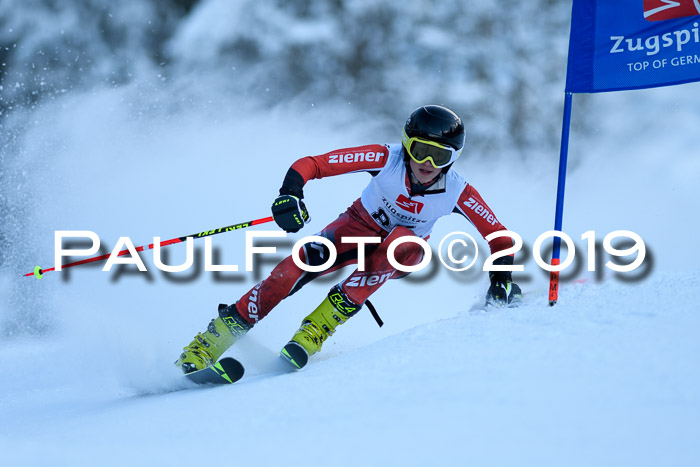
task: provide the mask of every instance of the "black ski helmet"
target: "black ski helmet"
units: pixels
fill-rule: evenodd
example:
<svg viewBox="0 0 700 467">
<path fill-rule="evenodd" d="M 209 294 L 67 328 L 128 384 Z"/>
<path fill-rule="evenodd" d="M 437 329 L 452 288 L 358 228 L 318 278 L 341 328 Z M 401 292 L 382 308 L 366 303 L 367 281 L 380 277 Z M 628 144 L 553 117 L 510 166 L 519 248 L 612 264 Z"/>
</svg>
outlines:
<svg viewBox="0 0 700 467">
<path fill-rule="evenodd" d="M 405 137 L 412 138 L 416 137 L 449 146 L 458 152 L 456 156 L 452 162 L 458 158 L 464 146 L 466 134 L 464 124 L 458 115 L 449 109 L 445 107 L 437 105 L 426 105 L 415 110 L 410 116 L 406 122 L 404 128 Z M 407 148 L 404 147 L 404 154 L 405 160 L 408 160 Z"/>
</svg>

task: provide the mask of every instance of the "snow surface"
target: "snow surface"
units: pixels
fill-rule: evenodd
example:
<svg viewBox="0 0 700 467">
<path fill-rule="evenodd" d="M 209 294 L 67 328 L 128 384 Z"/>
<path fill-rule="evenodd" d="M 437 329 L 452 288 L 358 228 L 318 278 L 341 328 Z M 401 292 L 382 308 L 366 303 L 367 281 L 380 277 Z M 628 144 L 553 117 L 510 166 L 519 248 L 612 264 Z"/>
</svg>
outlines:
<svg viewBox="0 0 700 467">
<path fill-rule="evenodd" d="M 141 255 L 151 272 L 105 273 L 92 266 L 47 274 L 43 280 L 27 279 L 29 293 L 44 294 L 49 334 L 34 338 L 20 337 L 1 343 L 0 448 L 6 465 L 176 465 L 218 462 L 246 465 L 698 465 L 700 325 L 696 296 L 700 278 L 693 242 L 697 228 L 698 131 L 684 131 L 698 126 L 697 108 L 684 108 L 683 93 L 697 92 L 697 85 L 680 88 L 595 97 L 595 103 L 608 111 L 601 127 L 615 130 L 599 139 L 571 139 L 577 154 L 568 181 L 565 229 L 584 248 L 580 235 L 586 231 L 634 230 L 645 239 L 654 259 L 649 273 L 641 279 L 625 282 L 608 271 L 601 275 L 579 273 L 587 282 L 565 284 L 555 308 L 546 306 L 547 276 L 529 259 L 519 281 L 528 294 L 522 307 L 488 312 L 472 309 L 482 298 L 488 283 L 484 273 L 449 274 L 443 269 L 426 281 L 392 281 L 372 297 L 387 325 L 379 329 L 366 311 L 344 324 L 303 372 L 289 373 L 276 356 L 303 318 L 319 302 L 334 279 L 311 284 L 285 301 L 229 352 L 246 364 L 248 373 L 240 383 L 226 387 L 192 389 L 171 365 L 184 345 L 215 315 L 218 302 L 232 303 L 275 264 L 275 259 L 263 263 L 262 273 L 201 273 L 179 284 L 153 268 L 151 253 Z M 168 238 L 266 215 L 287 167 L 295 158 L 345 146 L 389 140 L 374 134 L 372 121 L 354 122 L 340 112 L 315 111 L 301 117 L 284 108 L 242 119 L 234 112 L 193 109 L 168 116 L 136 117 L 124 103 L 129 91 L 122 88 L 70 99 L 37 113 L 37 126 L 26 134 L 24 163 L 37 187 L 50 187 L 36 205 L 36 229 L 26 238 L 43 267 L 52 264 L 54 230 L 94 230 L 110 250 L 120 236 L 130 236 L 137 245 L 151 242 L 154 235 Z M 458 169 L 477 186 L 505 225 L 521 234 L 529 245 L 552 224 L 557 161 L 471 164 L 467 154 Z M 370 176 L 359 174 L 309 183 L 306 198 L 314 222 L 294 239 L 320 229 L 355 199 Z M 243 265 L 243 232 L 215 236 L 221 263 Z M 456 215 L 439 222 L 431 243 L 454 230 L 475 231 Z M 58 141 L 51 159 L 37 159 L 51 139 Z M 185 258 L 182 245 L 171 247 L 173 264 Z"/>
<path fill-rule="evenodd" d="M 22 208 L 30 218 L 17 226 L 2 218 L 2 233 L 16 235 L 0 274 L 0 326 L 17 332 L 0 342 L 0 457 L 2 465 L 229 465 L 649 465 L 700 466 L 700 317 L 697 300 L 700 272 L 697 249 L 700 160 L 699 85 L 625 93 L 574 98 L 574 127 L 582 122 L 581 107 L 600 116 L 589 134 L 573 132 L 563 229 L 576 241 L 579 269 L 567 275 L 557 307 L 547 306 L 547 274 L 537 268 L 529 253 L 518 256 L 526 271 L 515 276 L 527 294 L 522 307 L 485 312 L 472 306 L 482 301 L 488 282 L 484 272 L 449 273 L 442 267 L 385 285 L 372 299 L 386 323 L 380 330 L 366 311 L 344 324 L 304 371 L 291 373 L 281 366 L 276 354 L 340 275 L 318 280 L 286 300 L 228 353 L 244 362 L 248 374 L 235 386 L 193 389 L 172 365 L 183 346 L 215 316 L 218 303 L 233 303 L 287 254 L 293 241 L 320 230 L 357 198 L 370 176 L 358 174 L 311 182 L 304 191 L 313 222 L 253 272 L 161 274 L 153 265 L 151 252 L 141 255 L 150 272 L 141 274 L 132 267 L 107 273 L 91 265 L 48 274 L 41 281 L 19 277 L 37 265 L 53 267 L 55 230 L 97 231 L 108 253 L 122 235 L 141 245 L 266 216 L 288 166 L 297 158 L 355 145 L 399 141 L 402 120 L 389 129 L 377 109 L 321 101 L 307 106 L 297 101 L 262 110 L 253 96 L 227 96 L 195 71 L 168 84 L 135 79 L 127 85 L 61 93 L 23 117 L 28 124 L 15 146 L 17 153 L 2 159 L 7 181 L 27 180 L 0 191 L 15 220 Z M 556 187 L 557 153 L 503 154 L 488 160 L 466 151 L 457 168 L 478 189 L 505 225 L 522 236 L 529 249 L 540 234 L 552 228 Z M 620 228 L 640 234 L 649 251 L 642 271 L 618 276 L 598 263 L 599 273 L 586 272 L 583 233 L 594 229 L 598 240 Z M 173 54 L 210 63 L 218 57 L 197 45 L 214 41 L 226 46 L 228 16 L 214 14 L 231 2 L 212 1 L 184 24 L 169 45 Z M 512 104 L 505 93 L 488 93 L 482 83 L 449 82 L 460 104 L 486 100 L 503 116 Z M 213 236 L 219 263 L 244 265 L 244 231 Z M 329 35 L 328 24 L 309 21 L 287 29 L 288 39 L 302 44 Z M 456 215 L 439 221 L 430 242 L 435 247 L 446 233 L 461 230 L 479 236 L 464 219 Z M 471 116 L 475 134 L 505 135 L 509 122 Z M 518 62 L 517 72 L 493 73 L 504 88 L 516 77 L 531 83 L 536 65 Z M 413 85 L 407 72 L 397 86 L 414 100 L 433 92 L 433 85 Z M 535 116 L 524 125 L 527 142 L 547 139 Z M 426 28 L 417 40 L 441 47 L 441 30 Z M 184 247 L 166 247 L 173 265 L 184 260 Z M 527 91 L 534 102 L 547 101 L 553 90 Z M 514 31 L 516 40 L 538 50 L 548 34 L 525 42 Z M 493 40 L 475 45 L 498 57 Z M 417 82 L 448 84 L 441 74 Z M 272 39 L 266 45 L 284 56 L 286 50 Z M 139 16 L 149 18 L 150 7 L 136 6 Z M 232 81 L 249 72 L 241 66 Z M 195 244 L 200 266 L 203 245 Z M 476 6 L 490 10 L 499 2 Z M 497 68 L 509 59 L 486 64 Z"/>
</svg>

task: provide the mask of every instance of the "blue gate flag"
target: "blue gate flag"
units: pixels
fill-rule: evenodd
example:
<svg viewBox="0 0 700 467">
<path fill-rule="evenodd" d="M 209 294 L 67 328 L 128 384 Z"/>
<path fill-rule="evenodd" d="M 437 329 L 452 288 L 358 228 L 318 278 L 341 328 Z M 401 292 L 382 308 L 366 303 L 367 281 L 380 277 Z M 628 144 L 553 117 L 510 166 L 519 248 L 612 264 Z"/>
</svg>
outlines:
<svg viewBox="0 0 700 467">
<path fill-rule="evenodd" d="M 700 0 L 573 0 L 572 16 L 559 169 L 554 231 L 562 231 L 563 211 L 573 93 L 590 93 L 627 90 L 673 85 L 700 80 Z M 549 306 L 557 304 L 559 287 L 559 272 L 553 271 L 550 276 Z M 552 266 L 560 265 L 561 238 L 555 235 L 553 243 Z"/>
<path fill-rule="evenodd" d="M 571 31 L 567 74 L 566 91 L 576 93 L 589 93 L 647 88 L 685 83 L 700 80 L 700 0 L 573 0 Z"/>
</svg>

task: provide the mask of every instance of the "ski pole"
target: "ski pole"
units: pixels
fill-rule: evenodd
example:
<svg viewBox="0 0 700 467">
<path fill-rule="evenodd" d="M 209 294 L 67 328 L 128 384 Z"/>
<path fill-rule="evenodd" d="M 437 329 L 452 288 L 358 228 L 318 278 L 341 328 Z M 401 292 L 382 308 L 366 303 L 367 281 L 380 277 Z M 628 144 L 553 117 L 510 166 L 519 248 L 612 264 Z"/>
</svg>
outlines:
<svg viewBox="0 0 700 467">
<path fill-rule="evenodd" d="M 273 216 L 259 219 L 201 232 L 195 234 L 178 237 L 160 242 L 160 247 L 183 242 L 190 237 L 195 239 L 200 238 L 207 237 L 221 233 L 237 230 L 273 221 Z M 72 267 L 95 262 L 105 260 L 109 258 L 112 254 L 107 254 L 78 261 L 63 265 L 62 268 Z M 38 279 L 42 278 L 44 274 L 55 270 L 55 268 L 43 269 L 39 266 L 36 266 L 33 272 L 25 274 L 24 277 L 34 276 Z M 150 244 L 146 246 L 140 246 L 135 249 L 138 252 L 149 250 L 154 248 L 154 244 Z M 123 256 L 130 253 L 127 249 L 119 252 L 116 256 Z"/>
</svg>

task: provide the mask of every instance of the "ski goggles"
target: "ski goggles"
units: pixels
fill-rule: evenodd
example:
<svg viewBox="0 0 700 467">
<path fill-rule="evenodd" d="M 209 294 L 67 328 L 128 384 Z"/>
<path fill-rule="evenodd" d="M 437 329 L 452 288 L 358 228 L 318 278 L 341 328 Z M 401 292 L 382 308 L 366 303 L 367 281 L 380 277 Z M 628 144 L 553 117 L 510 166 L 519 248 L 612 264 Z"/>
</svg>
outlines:
<svg viewBox="0 0 700 467">
<path fill-rule="evenodd" d="M 426 140 L 417 137 L 409 138 L 404 131 L 403 134 L 403 146 L 410 157 L 416 162 L 421 164 L 429 160 L 434 168 L 443 168 L 455 162 L 461 153 L 461 149 L 457 150 L 449 146 Z"/>
</svg>

